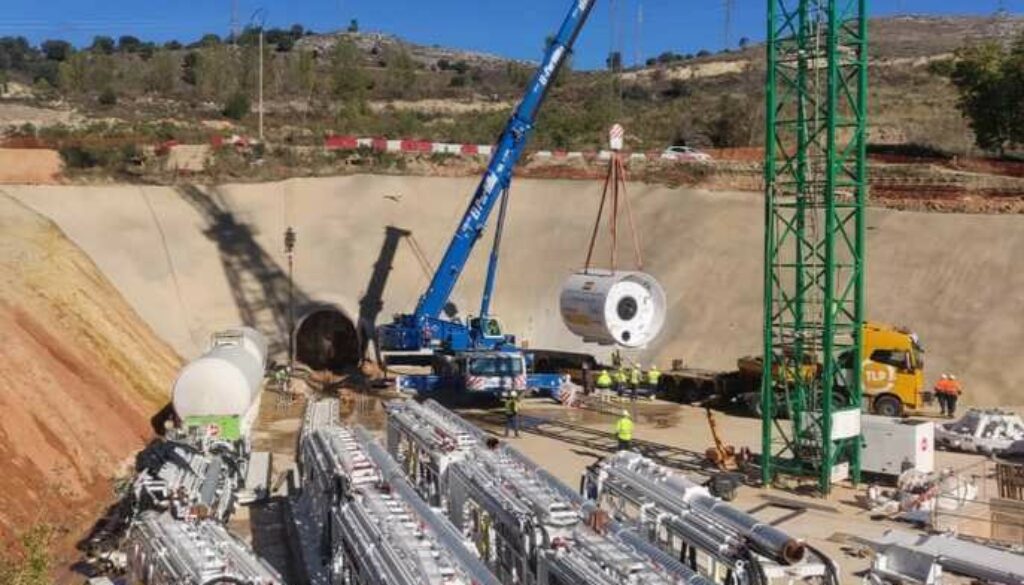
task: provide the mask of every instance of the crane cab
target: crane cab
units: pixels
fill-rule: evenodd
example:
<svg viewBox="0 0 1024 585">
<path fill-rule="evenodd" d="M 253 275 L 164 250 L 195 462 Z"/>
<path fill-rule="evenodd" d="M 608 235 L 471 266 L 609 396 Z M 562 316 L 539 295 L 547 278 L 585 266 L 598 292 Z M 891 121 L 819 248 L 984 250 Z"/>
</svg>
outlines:
<svg viewBox="0 0 1024 585">
<path fill-rule="evenodd" d="M 486 317 L 471 317 L 469 320 L 469 327 L 473 341 L 473 346 L 478 348 L 487 349 L 501 349 L 507 347 L 514 347 L 515 343 L 515 336 L 505 335 L 499 320 L 493 316 Z"/>
<path fill-rule="evenodd" d="M 440 355 L 435 360 L 431 386 L 423 390 L 450 389 L 463 390 L 468 392 L 498 394 L 513 390 L 520 392 L 525 391 L 527 386 L 526 360 L 521 351 L 467 351 Z"/>
</svg>

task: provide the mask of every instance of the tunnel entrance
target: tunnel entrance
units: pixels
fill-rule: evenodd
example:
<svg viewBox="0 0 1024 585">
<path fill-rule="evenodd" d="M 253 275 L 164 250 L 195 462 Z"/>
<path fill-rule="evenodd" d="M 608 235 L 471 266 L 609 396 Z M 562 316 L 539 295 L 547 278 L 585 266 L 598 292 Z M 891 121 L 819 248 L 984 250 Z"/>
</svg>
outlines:
<svg viewBox="0 0 1024 585">
<path fill-rule="evenodd" d="M 334 308 L 320 308 L 310 312 L 298 322 L 295 337 L 295 359 L 315 370 L 329 370 L 337 372 L 359 366 L 362 356 L 362 348 L 357 329 L 353 321 L 342 312 Z"/>
</svg>

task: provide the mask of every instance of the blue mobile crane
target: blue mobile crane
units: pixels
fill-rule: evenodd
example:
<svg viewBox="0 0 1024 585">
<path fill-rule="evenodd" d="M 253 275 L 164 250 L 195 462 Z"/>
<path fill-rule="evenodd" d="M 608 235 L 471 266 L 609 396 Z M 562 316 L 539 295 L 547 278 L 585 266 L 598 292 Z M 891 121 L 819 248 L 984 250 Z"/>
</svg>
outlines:
<svg viewBox="0 0 1024 585">
<path fill-rule="evenodd" d="M 380 327 L 377 333 L 379 346 L 383 352 L 431 352 L 432 376 L 402 376 L 399 381 L 400 389 L 420 392 L 445 389 L 497 392 L 509 389 L 553 390 L 563 382 L 563 376 L 531 373 L 529 359 L 517 345 L 514 336 L 503 333 L 500 324 L 489 312 L 498 265 L 499 252 L 511 179 L 532 132 L 538 112 L 590 14 L 596 0 L 572 0 L 570 11 L 549 46 L 523 97 L 501 134 L 486 170 L 427 288 L 413 313 L 397 315 L 392 323 Z M 487 271 L 479 315 L 464 322 L 458 319 L 442 319 L 442 314 L 477 241 L 482 236 L 491 213 L 500 198 L 501 204 Z"/>
</svg>

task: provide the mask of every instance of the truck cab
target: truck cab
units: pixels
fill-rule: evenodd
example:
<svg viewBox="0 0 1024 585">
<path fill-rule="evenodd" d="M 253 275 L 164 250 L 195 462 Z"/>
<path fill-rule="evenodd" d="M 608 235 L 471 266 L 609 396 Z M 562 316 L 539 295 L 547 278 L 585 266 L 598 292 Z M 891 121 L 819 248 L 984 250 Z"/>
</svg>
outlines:
<svg viewBox="0 0 1024 585">
<path fill-rule="evenodd" d="M 451 391 L 497 395 L 512 390 L 523 392 L 528 386 L 526 362 L 523 352 L 517 351 L 471 351 L 433 354 L 432 374 L 420 374 L 400 375 L 395 378 L 398 390 L 413 393 L 431 393 L 441 391 Z"/>
<path fill-rule="evenodd" d="M 905 328 L 867 321 L 863 327 L 861 364 L 862 372 L 861 384 L 865 403 L 873 413 L 885 416 L 901 416 L 906 410 L 920 410 L 925 404 L 923 393 L 924 383 L 924 350 L 916 334 Z"/>
</svg>

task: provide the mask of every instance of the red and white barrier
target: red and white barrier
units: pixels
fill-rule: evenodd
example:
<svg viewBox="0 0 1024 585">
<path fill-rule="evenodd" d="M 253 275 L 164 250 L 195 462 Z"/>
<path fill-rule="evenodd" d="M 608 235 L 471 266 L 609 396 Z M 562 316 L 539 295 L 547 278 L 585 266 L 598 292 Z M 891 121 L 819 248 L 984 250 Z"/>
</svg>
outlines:
<svg viewBox="0 0 1024 585">
<path fill-rule="evenodd" d="M 435 142 L 411 139 L 394 139 L 331 135 L 324 140 L 324 148 L 328 150 L 354 150 L 365 148 L 378 152 L 384 152 L 418 154 L 444 154 L 470 157 L 474 156 L 489 157 L 494 148 L 490 145 Z M 588 160 L 609 161 L 613 152 L 608 150 L 589 151 L 540 150 L 533 153 L 530 158 L 538 160 Z M 634 161 L 653 160 L 660 158 L 660 153 L 644 153 L 636 152 L 629 154 L 629 159 Z"/>
</svg>

